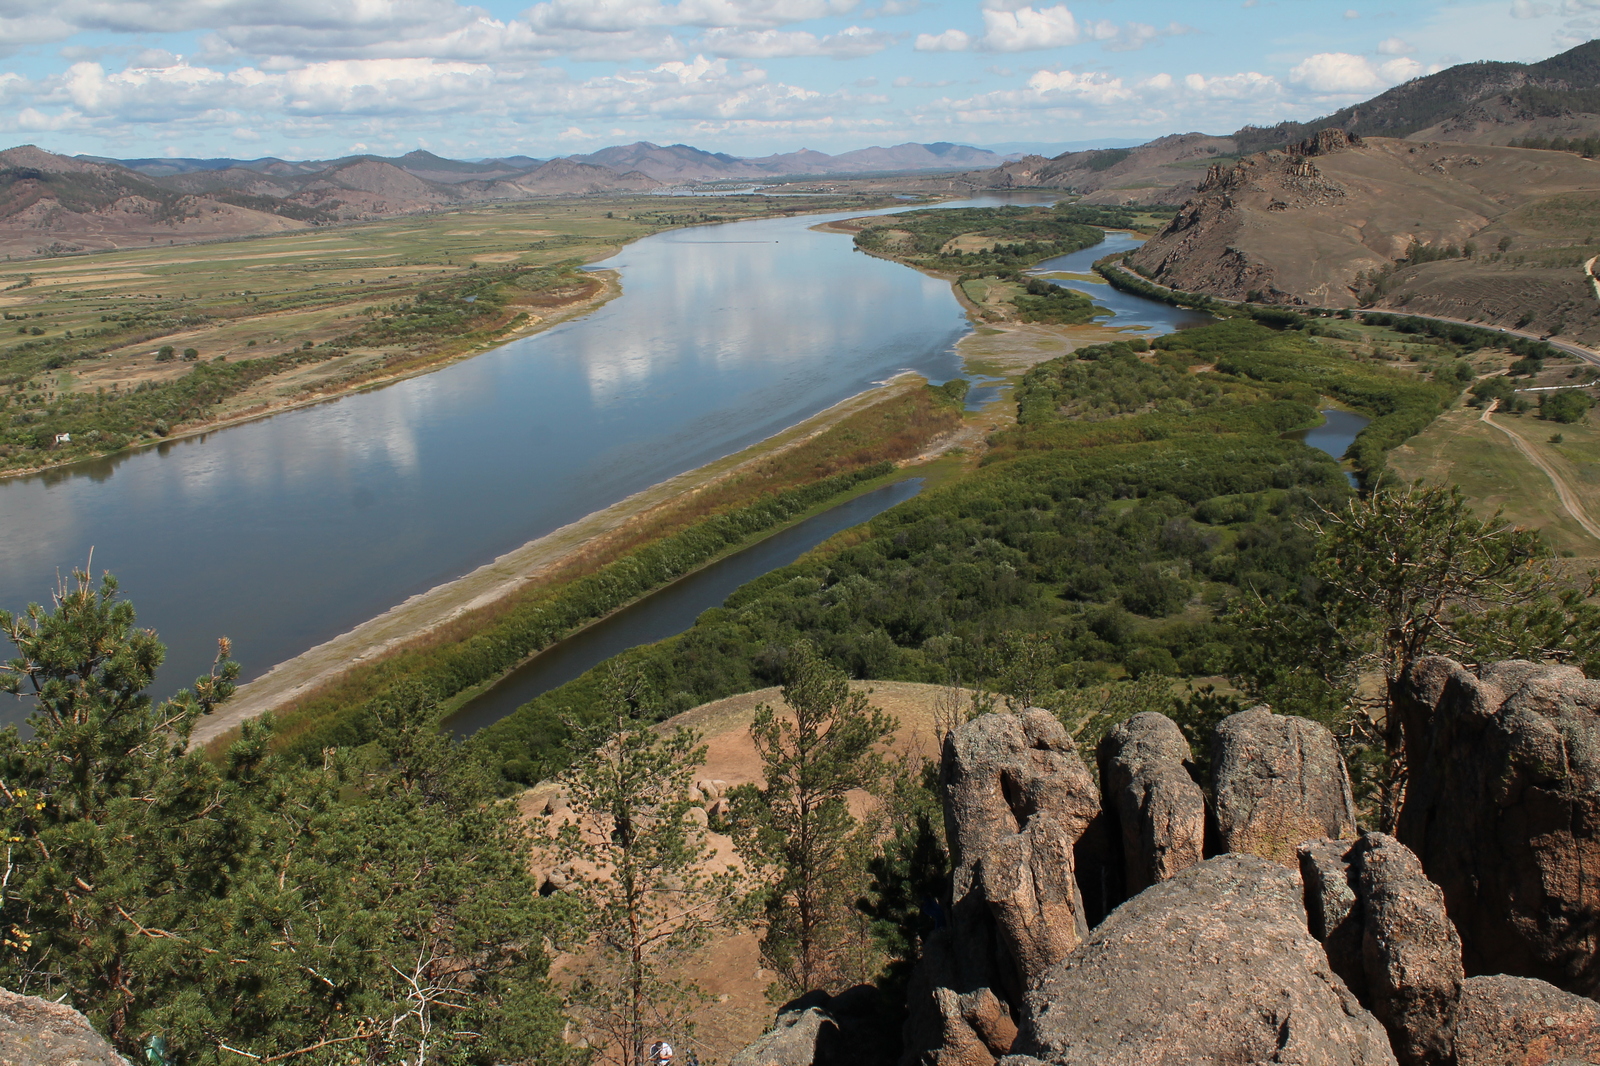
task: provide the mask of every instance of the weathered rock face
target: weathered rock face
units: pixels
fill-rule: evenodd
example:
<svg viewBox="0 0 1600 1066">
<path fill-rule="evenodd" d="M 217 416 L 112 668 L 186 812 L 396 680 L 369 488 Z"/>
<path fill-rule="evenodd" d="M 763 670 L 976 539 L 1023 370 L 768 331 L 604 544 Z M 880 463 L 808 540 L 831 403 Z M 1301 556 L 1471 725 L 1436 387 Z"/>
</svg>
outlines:
<svg viewBox="0 0 1600 1066">
<path fill-rule="evenodd" d="M 1076 877 L 1076 846 L 1100 811 L 1095 783 L 1061 724 L 1047 710 L 1029 709 L 1017 714 L 985 714 L 951 733 L 946 741 L 942 769 L 946 824 L 951 856 L 953 906 L 951 928 L 958 993 L 989 986 L 1015 1005 L 1031 982 L 1080 943 L 1088 930 Z"/>
<path fill-rule="evenodd" d="M 803 1010 L 789 1011 L 779 1014 L 774 1027 L 733 1057 L 730 1066 L 814 1066 L 818 1059 L 818 1046 L 823 1034 L 837 1032 L 837 1025 L 825 1011 L 818 1007 L 810 1007 Z"/>
<path fill-rule="evenodd" d="M 1117 909 L 1078 950 L 1052 968 L 1028 999 L 1028 1017 L 1007 1066 L 1026 1066 L 1030 1061 L 1065 1066 L 1183 1066 L 1194 1063 L 1292 1063 L 1307 1066 L 1394 1063 L 1383 1026 L 1361 1006 L 1329 967 L 1322 947 L 1308 932 L 1299 879 L 1282 865 L 1253 855 L 1224 855 L 1198 864 L 1146 890 Z"/>
<path fill-rule="evenodd" d="M 1229 716 L 1218 726 L 1213 747 L 1214 789 L 1214 816 L 1222 852 L 1255 854 L 1292 867 L 1298 865 L 1297 848 L 1307 840 L 1353 836 L 1355 827 L 1354 803 L 1349 778 L 1335 740 L 1326 728 L 1303 717 L 1276 715 L 1263 706 Z"/>
<path fill-rule="evenodd" d="M 736 1055 L 729 1066 L 881 1066 L 892 1059 L 892 1050 L 880 1016 L 878 991 L 871 986 L 860 985 L 830 997 L 821 992 L 812 992 L 787 1005 L 779 1014 L 774 1027 Z M 990 1057 L 974 1066 L 990 1066 L 994 1058 Z M 957 1066 L 953 1061 L 942 1066 Z"/>
<path fill-rule="evenodd" d="M 1464 982 L 1455 1034 L 1456 1066 L 1550 1066 L 1561 1061 L 1600 1062 L 1600 1003 L 1562 991 L 1543 981 L 1505 976 L 1472 977 Z"/>
<path fill-rule="evenodd" d="M 1353 840 L 1308 840 L 1298 850 L 1309 928 L 1313 936 L 1323 943 L 1332 969 L 1364 1004 L 1369 1003 L 1363 959 L 1364 910 L 1358 898 L 1359 872 L 1351 863 L 1350 852 L 1357 842 Z"/>
<path fill-rule="evenodd" d="M 70 1007 L 34 997 L 19 995 L 0 989 L 0 1066 L 130 1066 L 94 1028 L 83 1015 Z"/>
<path fill-rule="evenodd" d="M 1371 1009 L 1388 1029 L 1397 1058 L 1405 1066 L 1420 1064 L 1445 1066 L 1453 1061 L 1453 1032 L 1463 976 L 1460 939 L 1447 914 L 1441 889 L 1426 878 L 1417 856 L 1391 836 L 1371 832 L 1350 852 L 1360 876 L 1359 894 L 1363 912 L 1362 958 Z"/>
<path fill-rule="evenodd" d="M 935 989 L 934 996 L 942 1031 L 940 1039 L 919 1061 L 926 1066 L 993 1066 L 997 1058 L 1009 1052 L 1018 1030 L 1007 1006 L 987 987 L 961 996 L 947 988 Z"/>
<path fill-rule="evenodd" d="M 1163 714 L 1148 712 L 1136 715 L 1112 729 L 1102 741 L 1097 752 L 1106 807 L 1115 816 L 1121 844 L 1126 893 L 1131 896 L 1203 860 L 1206 813 L 1205 796 L 1186 770 L 1192 754 L 1179 727 Z"/>
<path fill-rule="evenodd" d="M 1600 881 L 1593 872 L 1600 869 L 1600 681 L 1586 680 L 1576 669 L 1510 661 L 1485 667 L 1480 678 L 1448 659 L 1434 657 L 1419 662 L 1399 692 L 1411 768 L 1408 792 L 1396 836 L 1418 855 L 1429 878 L 1440 886 L 1463 943 L 1467 974 L 1506 973 L 1538 978 L 1579 994 L 1600 995 Z"/>
</svg>

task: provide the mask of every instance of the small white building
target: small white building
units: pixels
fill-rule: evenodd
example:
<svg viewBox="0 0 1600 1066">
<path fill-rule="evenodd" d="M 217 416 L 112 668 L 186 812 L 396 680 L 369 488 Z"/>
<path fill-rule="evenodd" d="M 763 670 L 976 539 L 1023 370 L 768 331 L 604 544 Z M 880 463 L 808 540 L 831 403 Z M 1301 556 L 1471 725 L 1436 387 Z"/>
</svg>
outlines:
<svg viewBox="0 0 1600 1066">
<path fill-rule="evenodd" d="M 54 440 L 56 445 L 71 443 L 71 438 L 70 433 L 60 433 L 55 435 Z"/>
</svg>

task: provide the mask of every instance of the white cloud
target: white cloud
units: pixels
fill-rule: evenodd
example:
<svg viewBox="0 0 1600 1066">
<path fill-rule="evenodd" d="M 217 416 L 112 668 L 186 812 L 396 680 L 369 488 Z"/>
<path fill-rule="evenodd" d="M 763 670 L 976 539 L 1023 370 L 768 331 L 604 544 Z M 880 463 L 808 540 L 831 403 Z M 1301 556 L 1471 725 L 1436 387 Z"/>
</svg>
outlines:
<svg viewBox="0 0 1600 1066">
<path fill-rule="evenodd" d="M 1364 57 L 1346 53 L 1320 53 L 1306 58 L 1291 70 L 1289 77 L 1291 83 L 1320 94 L 1345 94 L 1363 92 L 1386 87 L 1373 65 Z"/>
<path fill-rule="evenodd" d="M 530 8 L 523 16 L 536 28 L 618 32 L 645 26 L 710 28 L 717 27 L 771 27 L 812 19 L 849 14 L 857 5 L 857 0 L 681 0 L 673 5 L 654 0 L 547 0 Z"/>
<path fill-rule="evenodd" d="M 1399 56 L 1407 55 L 1416 50 L 1415 46 L 1398 37 L 1392 36 L 1380 42 L 1376 50 L 1380 55 Z"/>
<path fill-rule="evenodd" d="M 1104 46 L 1110 51 L 1124 51 L 1137 50 L 1162 37 L 1181 36 L 1198 32 L 1192 27 L 1172 21 L 1164 28 L 1137 22 L 1130 22 L 1120 29 Z"/>
<path fill-rule="evenodd" d="M 24 13 L 19 17 L 9 17 L 0 13 L 0 54 L 8 54 L 22 47 L 66 39 L 76 32 L 76 27 L 71 23 L 53 14 Z"/>
<path fill-rule="evenodd" d="M 1529 19 L 1541 17 L 1551 14 L 1554 10 L 1553 4 L 1528 0 L 1514 0 L 1510 9 L 1510 16 L 1517 19 Z"/>
<path fill-rule="evenodd" d="M 1026 5 L 1012 10 L 996 7 L 986 7 L 982 13 L 985 31 L 978 43 L 979 49 L 997 52 L 1014 52 L 1055 48 L 1073 45 L 1084 39 L 1107 39 L 1116 35 L 1116 26 L 1104 21 L 1081 26 L 1066 5 L 1058 5 L 1040 10 Z"/>
<path fill-rule="evenodd" d="M 950 52 L 967 50 L 971 43 L 969 35 L 959 29 L 950 29 L 936 35 L 919 34 L 914 41 L 914 50 L 928 52 Z"/>
<path fill-rule="evenodd" d="M 1353 9 L 1348 9 L 1343 13 L 1343 17 L 1347 20 L 1360 19 L 1360 13 Z"/>
<path fill-rule="evenodd" d="M 1028 89 L 1041 97 L 1054 95 L 1068 97 L 1102 106 L 1108 104 L 1128 101 L 1134 98 L 1134 92 L 1125 86 L 1122 79 L 1095 72 L 1077 74 L 1069 70 L 1056 72 L 1041 70 L 1030 77 L 1027 83 Z"/>
<path fill-rule="evenodd" d="M 882 51 L 893 43 L 894 38 L 889 34 L 852 25 L 836 34 L 820 37 L 805 31 L 711 29 L 700 38 L 698 46 L 719 56 L 760 59 L 805 56 L 829 56 L 840 59 L 865 57 Z"/>
</svg>

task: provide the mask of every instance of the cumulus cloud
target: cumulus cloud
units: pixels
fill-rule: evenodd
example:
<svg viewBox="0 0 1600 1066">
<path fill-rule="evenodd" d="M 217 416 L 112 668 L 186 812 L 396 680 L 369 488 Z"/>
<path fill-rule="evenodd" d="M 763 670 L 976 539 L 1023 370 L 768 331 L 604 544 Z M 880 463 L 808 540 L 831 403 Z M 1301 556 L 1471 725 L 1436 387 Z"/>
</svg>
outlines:
<svg viewBox="0 0 1600 1066">
<path fill-rule="evenodd" d="M 1553 4 L 1531 0 L 1514 0 L 1510 9 L 1510 16 L 1517 19 L 1529 19 L 1541 17 L 1551 14 L 1554 10 Z"/>
<path fill-rule="evenodd" d="M 1291 70 L 1289 78 L 1291 83 L 1317 94 L 1332 95 L 1364 93 L 1388 88 L 1429 71 L 1421 63 L 1403 56 L 1376 65 L 1365 57 L 1346 53 L 1320 53 L 1306 58 Z"/>
<path fill-rule="evenodd" d="M 1380 55 L 1399 56 L 1408 55 L 1416 50 L 1415 46 L 1398 37 L 1392 36 L 1379 43 L 1376 50 Z"/>
<path fill-rule="evenodd" d="M 807 20 L 847 14 L 857 6 L 857 0 L 681 0 L 671 5 L 657 0 L 547 0 L 528 9 L 524 16 L 537 28 L 616 32 L 644 26 L 699 27 L 771 27 Z"/>
<path fill-rule="evenodd" d="M 965 51 L 971 46 L 971 40 L 968 34 L 958 29 L 950 29 L 936 35 L 918 34 L 914 42 L 914 49 L 918 51 L 931 52 L 942 52 Z"/>
<path fill-rule="evenodd" d="M 929 115 L 954 115 L 962 124 L 989 125 L 999 122 L 1043 128 L 1069 122 L 1088 128 L 1108 122 L 1122 129 L 1130 125 L 1169 129 L 1205 124 L 1223 117 L 1236 122 L 1240 106 L 1276 114 L 1285 90 L 1275 78 L 1254 71 L 1215 77 L 1192 74 L 1178 77 L 1162 72 L 1134 82 L 1099 71 L 1043 70 L 1034 73 L 1021 89 L 995 91 L 963 99 L 943 99 L 924 109 Z"/>
<path fill-rule="evenodd" d="M 997 52 L 1014 52 L 1054 48 L 1072 45 L 1086 39 L 1104 40 L 1116 37 L 1117 27 L 1108 21 L 1100 20 L 1081 24 L 1066 6 L 1060 4 L 1047 8 L 1024 6 L 1015 8 L 993 4 L 982 12 L 985 30 L 977 45 L 981 50 Z"/>
</svg>

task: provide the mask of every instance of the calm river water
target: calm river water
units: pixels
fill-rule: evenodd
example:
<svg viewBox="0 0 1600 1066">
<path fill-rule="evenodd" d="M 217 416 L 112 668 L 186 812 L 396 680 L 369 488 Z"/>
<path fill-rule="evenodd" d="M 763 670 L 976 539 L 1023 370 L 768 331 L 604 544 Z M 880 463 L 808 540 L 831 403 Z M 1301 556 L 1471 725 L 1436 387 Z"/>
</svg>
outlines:
<svg viewBox="0 0 1600 1066">
<path fill-rule="evenodd" d="M 219 635 L 230 636 L 246 680 L 440 582 L 452 580 L 514 547 L 655 483 L 752 444 L 905 369 L 942 381 L 961 372 L 953 345 L 969 328 L 947 283 L 854 251 L 848 236 L 811 231 L 817 223 L 836 216 L 806 215 L 665 232 L 631 244 L 603 265 L 620 271 L 625 294 L 588 316 L 423 376 L 358 395 L 151 449 L 0 484 L 0 609 L 47 601 L 57 575 L 87 561 L 118 576 L 142 623 L 157 630 L 170 650 L 155 691 L 167 695 L 207 668 Z M 0 723 L 21 716 L 10 704 L 0 706 Z"/>
<path fill-rule="evenodd" d="M 962 372 L 953 346 L 969 327 L 946 283 L 854 251 L 848 237 L 811 231 L 818 222 L 858 213 L 751 221 L 662 233 L 630 245 L 603 265 L 621 272 L 625 295 L 583 318 L 427 375 L 343 399 L 119 457 L 0 483 L 0 609 L 48 599 L 55 577 L 93 556 L 95 571 L 110 570 L 170 650 L 155 691 L 166 696 L 207 668 L 217 635 L 231 636 L 246 679 L 516 546 L 664 479 L 745 447 L 905 369 L 939 382 Z M 666 636 L 739 583 L 787 562 L 834 531 L 864 519 L 916 490 L 904 482 L 822 516 L 661 593 L 558 654 L 548 652 L 463 714 L 460 727 L 490 719 L 618 639 L 621 647 Z M 1155 336 L 1205 318 L 1098 285 L 1062 280 L 1115 312 L 1101 323 Z M 1137 245 L 1134 236 L 1112 232 L 1102 245 L 1040 264 L 1040 270 L 1086 272 L 1096 258 Z M 4 704 L 0 724 L 21 719 L 27 705 Z M 1009 202 L 991 197 L 946 206 Z"/>
</svg>

